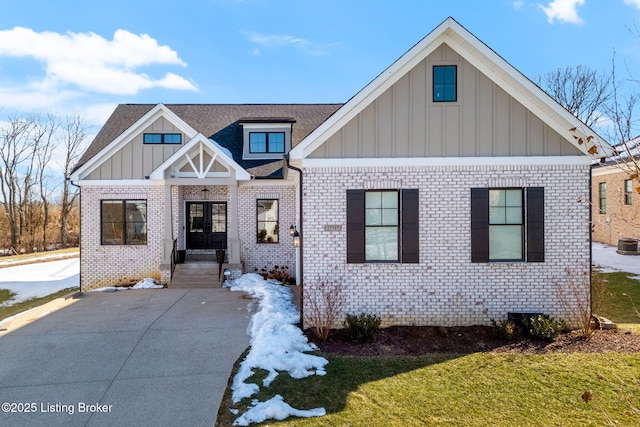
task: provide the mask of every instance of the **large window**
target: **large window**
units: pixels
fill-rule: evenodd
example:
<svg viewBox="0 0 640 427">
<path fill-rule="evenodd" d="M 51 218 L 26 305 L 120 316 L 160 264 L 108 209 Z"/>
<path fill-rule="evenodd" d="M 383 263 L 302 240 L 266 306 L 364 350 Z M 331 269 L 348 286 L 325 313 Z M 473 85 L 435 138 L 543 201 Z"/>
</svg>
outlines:
<svg viewBox="0 0 640 427">
<path fill-rule="evenodd" d="M 510 261 L 544 262 L 544 187 L 530 187 L 528 188 L 471 188 L 471 257 L 473 262 Z"/>
<path fill-rule="evenodd" d="M 433 66 L 433 102 L 453 102 L 457 101 L 457 66 L 453 65 L 447 66 Z"/>
<path fill-rule="evenodd" d="M 278 199 L 257 199 L 257 243 L 278 243 L 279 239 L 278 205 Z"/>
<path fill-rule="evenodd" d="M 143 138 L 143 144 L 181 144 L 182 140 L 182 135 L 178 133 L 144 133 Z"/>
<path fill-rule="evenodd" d="M 250 153 L 285 153 L 285 132 L 249 132 L 249 141 Z"/>
<path fill-rule="evenodd" d="M 419 216 L 418 189 L 403 189 L 399 190 L 367 191 L 363 190 L 347 190 L 347 263 L 386 262 L 419 263 Z"/>
<path fill-rule="evenodd" d="M 632 201 L 633 189 L 632 180 L 628 179 L 630 180 L 625 180 L 624 197 L 624 204 L 627 205 L 632 205 Z"/>
<path fill-rule="evenodd" d="M 601 214 L 605 214 L 606 212 L 606 196 L 607 198 L 606 191 L 606 182 L 603 182 L 599 184 L 599 213 Z"/>
<path fill-rule="evenodd" d="M 522 189 L 491 189 L 489 192 L 489 260 L 523 260 L 523 193 Z"/>
<path fill-rule="evenodd" d="M 147 244 L 147 223 L 146 200 L 101 200 L 101 245 L 143 245 Z"/>
<path fill-rule="evenodd" d="M 365 195 L 365 261 L 398 261 L 399 234 L 399 195 L 398 191 L 368 191 Z"/>
</svg>

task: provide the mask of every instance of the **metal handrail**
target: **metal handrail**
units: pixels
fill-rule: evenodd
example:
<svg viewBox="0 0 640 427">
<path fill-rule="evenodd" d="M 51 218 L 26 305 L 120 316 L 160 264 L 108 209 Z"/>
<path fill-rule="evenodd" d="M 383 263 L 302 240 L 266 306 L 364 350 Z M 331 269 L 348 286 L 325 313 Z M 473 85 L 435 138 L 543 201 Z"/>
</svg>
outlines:
<svg viewBox="0 0 640 427">
<path fill-rule="evenodd" d="M 173 239 L 173 245 L 171 255 L 171 269 L 170 267 L 171 272 L 170 276 L 170 280 L 172 280 L 176 266 L 177 256 L 177 239 Z"/>
</svg>

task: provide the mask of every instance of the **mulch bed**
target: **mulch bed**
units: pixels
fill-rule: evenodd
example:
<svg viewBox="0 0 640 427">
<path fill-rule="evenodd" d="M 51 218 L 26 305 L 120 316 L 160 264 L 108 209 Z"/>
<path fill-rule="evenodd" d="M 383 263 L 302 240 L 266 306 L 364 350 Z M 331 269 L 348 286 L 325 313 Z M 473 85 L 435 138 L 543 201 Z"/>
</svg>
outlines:
<svg viewBox="0 0 640 427">
<path fill-rule="evenodd" d="M 442 354 L 467 354 L 479 352 L 536 354 L 553 353 L 603 353 L 607 352 L 628 353 L 640 353 L 640 334 L 634 334 L 617 329 L 596 331 L 589 340 L 585 340 L 576 331 L 563 334 L 555 341 L 550 343 L 526 337 L 509 340 L 497 337 L 491 327 L 482 326 L 462 327 L 423 327 L 396 326 L 382 329 L 376 341 L 372 343 L 363 343 L 353 342 L 343 330 L 333 330 L 326 341 L 321 341 L 309 330 L 304 331 L 310 341 L 317 345 L 321 352 L 340 355 L 361 356 L 414 356 L 437 353 Z"/>
</svg>

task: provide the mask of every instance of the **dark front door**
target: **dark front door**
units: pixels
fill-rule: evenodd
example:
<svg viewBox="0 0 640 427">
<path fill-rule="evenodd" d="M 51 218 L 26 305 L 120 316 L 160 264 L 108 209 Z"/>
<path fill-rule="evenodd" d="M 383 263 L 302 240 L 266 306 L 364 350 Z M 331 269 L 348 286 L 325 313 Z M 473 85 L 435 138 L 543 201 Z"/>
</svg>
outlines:
<svg viewBox="0 0 640 427">
<path fill-rule="evenodd" d="M 186 237 L 187 249 L 226 249 L 227 245 L 227 206 L 225 202 L 187 202 L 186 207 L 186 221 L 187 233 Z"/>
</svg>

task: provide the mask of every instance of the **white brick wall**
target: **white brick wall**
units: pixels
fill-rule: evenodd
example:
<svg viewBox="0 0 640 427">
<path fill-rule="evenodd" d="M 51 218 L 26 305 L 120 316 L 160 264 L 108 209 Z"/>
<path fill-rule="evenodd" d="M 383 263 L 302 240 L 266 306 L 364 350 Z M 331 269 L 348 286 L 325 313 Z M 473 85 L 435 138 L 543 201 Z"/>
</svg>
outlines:
<svg viewBox="0 0 640 427">
<path fill-rule="evenodd" d="M 324 280 L 340 282 L 347 298 L 345 313 L 365 312 L 381 316 L 384 325 L 429 325 L 458 326 L 490 323 L 490 319 L 505 319 L 508 312 L 539 312 L 565 319 L 575 326 L 575 317 L 558 298 L 558 283 L 568 281 L 566 269 L 571 268 L 577 275 L 588 274 L 590 257 L 589 228 L 589 167 L 585 165 L 521 166 L 472 166 L 352 168 L 308 168 L 305 172 L 304 228 L 305 232 L 304 265 L 305 301 L 307 301 L 314 283 Z M 470 263 L 470 189 L 474 187 L 499 187 L 504 186 L 528 186 L 545 187 L 545 263 Z M 418 188 L 420 192 L 420 264 L 346 264 L 346 189 Z M 324 231 L 324 225 L 341 225 L 341 231 Z"/>
<path fill-rule="evenodd" d="M 266 187 L 254 186 L 241 186 L 238 191 L 239 207 L 239 222 L 240 226 L 239 235 L 241 243 L 241 258 L 244 267 L 244 271 L 250 273 L 265 267 L 269 270 L 275 266 L 287 266 L 292 276 L 295 276 L 295 252 L 289 232 L 290 225 L 295 224 L 296 211 L 295 200 L 296 196 L 295 188 L 288 186 L 270 186 Z M 279 243 L 257 243 L 257 199 L 279 199 Z"/>
<path fill-rule="evenodd" d="M 81 290 L 85 291 L 106 286 L 112 286 L 121 282 L 141 279 L 147 277 L 161 279 L 160 265 L 162 261 L 164 217 L 164 188 L 159 186 L 128 186 L 110 187 L 84 186 L 81 191 Z M 101 199 L 147 199 L 147 245 L 101 245 L 100 222 Z"/>
</svg>

